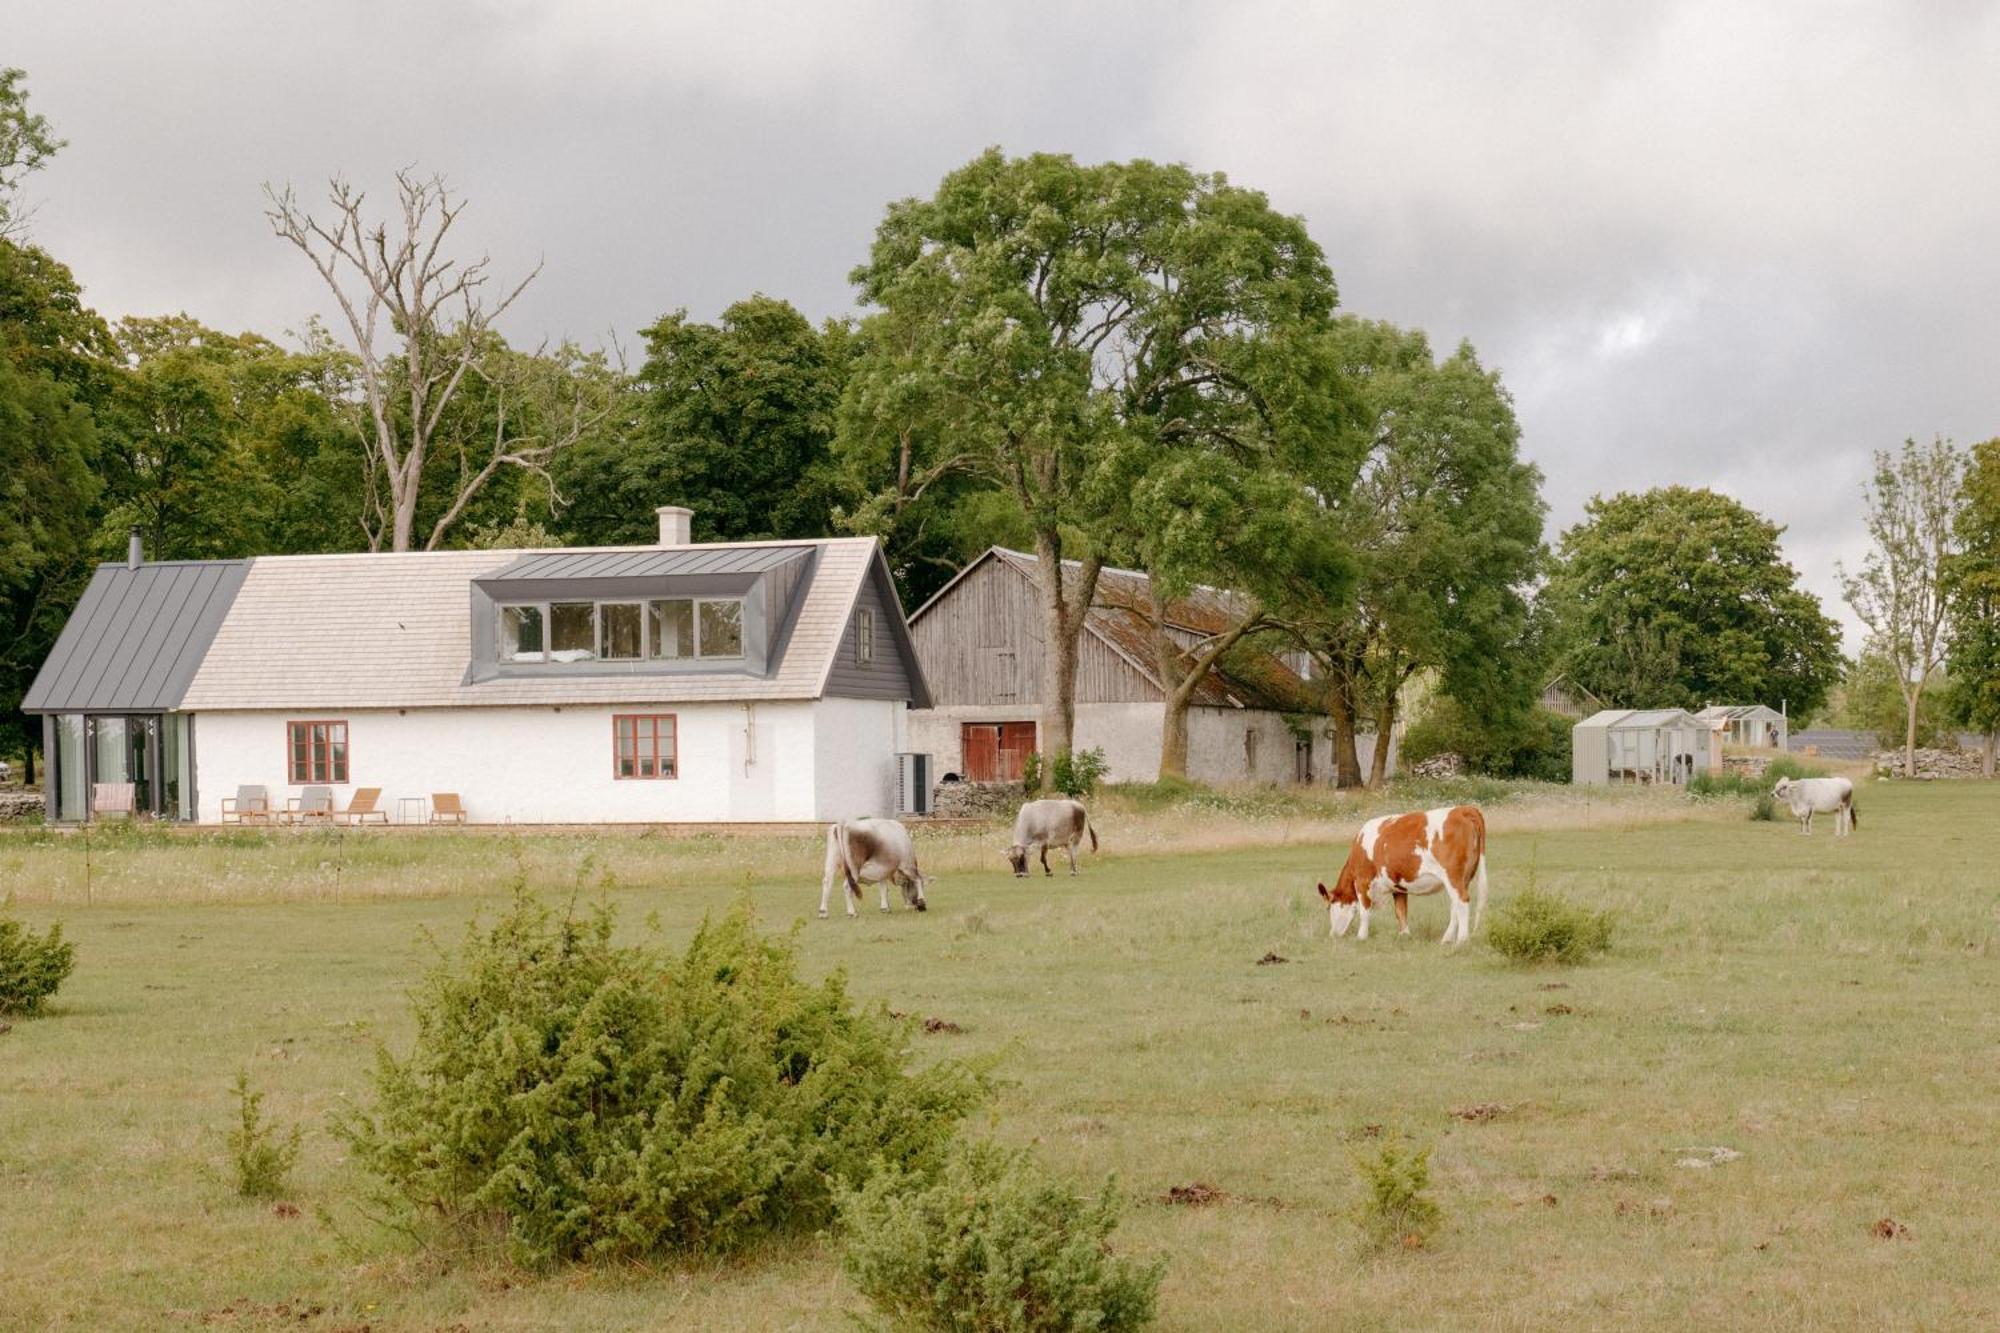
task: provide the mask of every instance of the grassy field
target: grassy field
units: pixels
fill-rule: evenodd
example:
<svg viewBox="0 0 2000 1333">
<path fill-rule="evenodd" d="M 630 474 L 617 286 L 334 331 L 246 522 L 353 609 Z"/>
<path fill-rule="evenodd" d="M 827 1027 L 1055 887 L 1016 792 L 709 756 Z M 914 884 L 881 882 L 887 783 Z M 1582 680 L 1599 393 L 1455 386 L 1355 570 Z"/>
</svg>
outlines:
<svg viewBox="0 0 2000 1333">
<path fill-rule="evenodd" d="M 1442 905 L 1417 903 L 1418 940 L 1395 940 L 1386 907 L 1369 944 L 1328 940 L 1311 882 L 1334 872 L 1353 804 L 1110 801 L 1100 817 L 1108 849 L 1077 882 L 1010 879 L 991 834 L 934 840 L 932 911 L 803 925 L 807 966 L 847 968 L 857 993 L 964 1029 L 918 1038 L 925 1052 L 1003 1051 L 1009 1084 L 982 1125 L 1085 1181 L 1116 1171 L 1131 1199 L 1121 1247 L 1171 1256 L 1160 1325 L 1166 1329 L 1989 1328 L 2000 1324 L 2000 1208 L 1989 1187 L 2000 1160 L 2000 785 L 1866 786 L 1859 836 L 1841 842 L 1653 792 L 1585 804 L 1578 793 L 1494 809 L 1493 905 L 1530 882 L 1616 912 L 1614 953 L 1583 969 L 1514 970 L 1478 942 L 1454 955 L 1436 948 Z M 817 895 L 817 851 L 808 839 L 420 837 L 98 841 L 86 903 L 74 840 L 0 835 L 0 888 L 33 925 L 60 919 L 80 947 L 80 968 L 49 1015 L 0 1034 L 0 1326 L 27 1328 L 846 1328 L 858 1306 L 829 1243 L 804 1243 L 723 1266 L 545 1274 L 456 1266 L 376 1226 L 354 1208 L 361 1186 L 323 1125 L 338 1100 L 362 1093 L 373 1042 L 408 1040 L 403 993 L 428 960 L 424 930 L 449 938 L 518 871 L 541 885 L 608 893 L 635 934 L 652 918 L 670 941 L 746 887 L 774 929 L 809 915 Z M 1447 1225 L 1427 1251 L 1366 1254 L 1346 1213 L 1360 1190 L 1353 1159 L 1380 1132 L 1435 1146 L 1435 1188 Z M 235 1199 L 222 1175 L 230 1080 L 242 1066 L 270 1093 L 269 1110 L 309 1130 L 291 1215 Z M 1199 1181 L 1224 1193 L 1207 1207 L 1167 1205 L 1165 1191 Z M 1707 1168 L 1677 1164 L 1719 1146 L 1742 1156 Z"/>
</svg>

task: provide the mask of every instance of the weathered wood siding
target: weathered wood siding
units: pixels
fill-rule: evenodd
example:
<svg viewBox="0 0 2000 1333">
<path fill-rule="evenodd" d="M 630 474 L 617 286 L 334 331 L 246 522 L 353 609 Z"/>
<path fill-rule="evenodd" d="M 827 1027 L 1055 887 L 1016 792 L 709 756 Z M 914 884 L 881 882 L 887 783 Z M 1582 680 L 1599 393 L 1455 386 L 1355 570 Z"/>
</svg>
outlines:
<svg viewBox="0 0 2000 1333">
<path fill-rule="evenodd" d="M 952 587 L 911 626 L 919 661 L 936 706 L 1020 704 L 1040 706 L 1044 666 L 1043 615 L 1038 589 L 1021 573 L 998 559 L 987 558 Z M 1160 691 L 1102 640 L 1086 631 L 1080 645 L 1076 696 L 1079 703 L 1159 702 Z"/>
<path fill-rule="evenodd" d="M 838 647 L 829 675 L 826 692 L 828 696 L 888 700 L 912 699 L 916 694 L 892 628 L 892 617 L 899 614 L 883 587 L 880 567 L 873 567 L 864 579 Z M 859 638 L 864 620 L 872 620 L 872 656 L 866 665 L 858 663 Z M 864 618 L 863 610 L 873 614 Z"/>
</svg>

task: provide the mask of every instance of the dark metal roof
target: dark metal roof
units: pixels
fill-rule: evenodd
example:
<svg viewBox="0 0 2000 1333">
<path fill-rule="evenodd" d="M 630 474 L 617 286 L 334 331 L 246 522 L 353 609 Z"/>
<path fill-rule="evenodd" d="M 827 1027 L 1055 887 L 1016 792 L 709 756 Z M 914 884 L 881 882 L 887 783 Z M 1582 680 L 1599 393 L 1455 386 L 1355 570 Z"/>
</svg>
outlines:
<svg viewBox="0 0 2000 1333">
<path fill-rule="evenodd" d="M 156 712 L 177 708 L 245 578 L 250 563 L 241 560 L 100 565 L 21 704 L 25 712 Z"/>
<path fill-rule="evenodd" d="M 494 580 L 643 577 L 700 574 L 758 574 L 811 553 L 811 545 L 792 544 L 765 546 L 696 547 L 586 552 L 547 551 L 527 554 L 481 578 Z"/>
</svg>

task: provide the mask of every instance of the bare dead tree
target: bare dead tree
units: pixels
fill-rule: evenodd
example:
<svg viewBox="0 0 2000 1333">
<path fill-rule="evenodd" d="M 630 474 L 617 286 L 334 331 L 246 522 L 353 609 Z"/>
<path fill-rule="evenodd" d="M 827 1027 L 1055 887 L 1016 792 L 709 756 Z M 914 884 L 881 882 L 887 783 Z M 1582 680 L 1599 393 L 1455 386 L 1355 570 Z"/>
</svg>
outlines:
<svg viewBox="0 0 2000 1333">
<path fill-rule="evenodd" d="M 372 502 L 363 521 L 371 549 L 411 550 L 423 475 L 449 407 L 469 375 L 485 376 L 490 359 L 504 352 L 504 344 L 488 331 L 540 272 L 540 264 L 489 304 L 489 257 L 462 262 L 445 254 L 444 246 L 465 202 L 454 197 L 442 178 L 403 171 L 396 174 L 400 220 L 370 224 L 364 217 L 365 194 L 337 176 L 329 183 L 330 220 L 324 223 L 299 204 L 290 188 L 265 187 L 273 232 L 303 252 L 330 289 L 347 324 L 359 361 L 367 417 L 362 433 Z M 433 549 L 481 488 L 505 465 L 541 470 L 561 443 L 549 435 L 512 442 L 503 428 L 487 466 L 462 470 L 455 495 L 425 544 Z"/>
</svg>

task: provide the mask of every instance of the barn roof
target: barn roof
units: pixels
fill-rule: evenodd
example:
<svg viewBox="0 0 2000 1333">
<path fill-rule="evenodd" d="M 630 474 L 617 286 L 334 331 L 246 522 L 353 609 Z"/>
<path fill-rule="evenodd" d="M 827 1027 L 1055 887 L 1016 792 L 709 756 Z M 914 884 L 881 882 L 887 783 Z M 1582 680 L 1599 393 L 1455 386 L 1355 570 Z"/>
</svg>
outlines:
<svg viewBox="0 0 2000 1333">
<path fill-rule="evenodd" d="M 1710 705 L 1693 714 L 1699 719 L 1713 721 L 1733 721 L 1742 720 L 1775 721 L 1783 720 L 1783 713 L 1763 705 Z"/>
<path fill-rule="evenodd" d="M 844 631 L 867 578 L 889 578 L 874 538 L 840 538 L 800 542 L 720 543 L 680 548 L 602 548 L 362 553 L 263 557 L 246 560 L 102 566 L 23 703 L 33 711 L 171 711 L 741 701 L 818 698 L 826 691 Z M 475 681 L 468 678 L 473 580 L 497 577 L 577 578 L 761 572 L 797 558 L 803 550 L 815 555 L 798 591 L 781 653 L 767 671 L 563 676 L 560 672 Z M 920 707 L 926 699 L 913 649 L 892 625 Z"/>
</svg>

